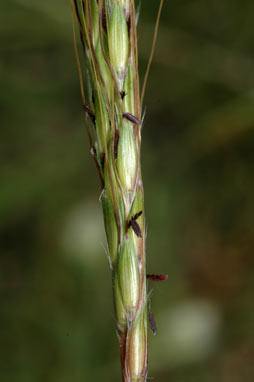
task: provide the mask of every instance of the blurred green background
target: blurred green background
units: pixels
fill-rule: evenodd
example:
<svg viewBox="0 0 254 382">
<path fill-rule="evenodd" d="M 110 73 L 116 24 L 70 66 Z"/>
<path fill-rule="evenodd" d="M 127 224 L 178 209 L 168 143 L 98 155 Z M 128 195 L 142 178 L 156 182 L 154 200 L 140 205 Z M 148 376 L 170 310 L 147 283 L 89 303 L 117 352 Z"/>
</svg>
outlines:
<svg viewBox="0 0 254 382">
<path fill-rule="evenodd" d="M 165 273 L 169 275 L 167 282 L 153 285 L 151 305 L 158 327 L 157 338 L 150 334 L 150 361 L 149 376 L 159 382 L 254 382 L 254 276 L 253 272 L 254 212 L 254 106 L 254 2 L 250 0 L 185 0 L 169 1 L 165 0 L 156 50 L 145 97 L 146 116 L 143 128 L 142 159 L 148 231 L 147 246 L 147 266 L 149 273 Z M 0 108 L 1 112 L 0 237 L 1 244 L 0 265 L 0 380 L 4 382 L 45 382 L 120 381 L 119 353 L 111 297 L 111 277 L 105 252 L 105 242 L 99 200 L 99 184 L 84 129 L 78 79 L 73 49 L 69 1 L 56 0 L 0 0 Z M 139 26 L 140 74 L 142 80 L 150 50 L 158 0 L 142 1 Z"/>
</svg>

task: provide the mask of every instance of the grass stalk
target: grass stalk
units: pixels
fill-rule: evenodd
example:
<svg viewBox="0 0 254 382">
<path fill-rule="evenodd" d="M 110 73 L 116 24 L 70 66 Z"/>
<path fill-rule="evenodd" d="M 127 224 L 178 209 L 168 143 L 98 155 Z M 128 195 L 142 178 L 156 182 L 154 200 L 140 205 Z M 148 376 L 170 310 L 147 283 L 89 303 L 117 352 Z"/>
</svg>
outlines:
<svg viewBox="0 0 254 382">
<path fill-rule="evenodd" d="M 146 382 L 148 354 L 147 345 L 147 307 L 145 231 L 144 201 L 140 162 L 141 134 L 141 103 L 139 91 L 138 59 L 135 5 L 133 0 L 70 0 L 73 13 L 73 27 L 75 54 L 77 60 L 85 122 L 91 150 L 102 185 L 101 202 L 103 210 L 109 257 L 112 273 L 115 314 L 120 345 L 120 353 L 123 382 Z M 76 41 L 75 22 L 77 22 L 83 53 L 82 58 L 85 62 L 81 65 Z M 144 93 L 144 88 L 142 89 L 142 100 Z"/>
</svg>

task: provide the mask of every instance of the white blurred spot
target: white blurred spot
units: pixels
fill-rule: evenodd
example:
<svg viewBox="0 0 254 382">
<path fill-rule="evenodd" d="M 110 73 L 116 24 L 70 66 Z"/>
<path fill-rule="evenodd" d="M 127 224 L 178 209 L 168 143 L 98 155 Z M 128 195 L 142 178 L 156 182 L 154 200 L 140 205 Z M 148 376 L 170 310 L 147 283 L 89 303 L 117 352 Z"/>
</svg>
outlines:
<svg viewBox="0 0 254 382">
<path fill-rule="evenodd" d="M 98 205 L 94 203 L 82 204 L 76 207 L 68 216 L 60 239 L 61 243 L 61 246 L 66 254 L 77 257 L 85 263 L 93 263 L 102 260 L 102 262 L 105 255 L 105 246 L 106 248 L 103 220 L 103 216 L 101 211 L 99 201 Z"/>
<path fill-rule="evenodd" d="M 191 300 L 187 302 L 167 310 L 157 323 L 158 327 L 158 344 L 160 348 L 156 350 L 156 359 L 153 363 L 153 367 L 169 366 L 173 366 L 201 361 L 210 355 L 216 347 L 219 332 L 220 322 L 220 316 L 217 307 L 211 302 L 207 300 Z"/>
</svg>

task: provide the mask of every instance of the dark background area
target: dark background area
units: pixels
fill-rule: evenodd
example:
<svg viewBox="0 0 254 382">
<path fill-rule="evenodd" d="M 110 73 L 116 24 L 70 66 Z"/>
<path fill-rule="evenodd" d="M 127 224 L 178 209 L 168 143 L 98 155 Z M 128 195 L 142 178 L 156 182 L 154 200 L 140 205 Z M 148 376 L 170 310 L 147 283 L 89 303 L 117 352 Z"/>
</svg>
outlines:
<svg viewBox="0 0 254 382">
<path fill-rule="evenodd" d="M 254 27 L 254 4 L 252 0 L 166 1 L 163 10 L 156 49 L 145 97 L 146 116 L 143 128 L 142 159 L 148 232 L 147 243 L 147 268 L 150 273 L 165 273 L 170 276 L 166 282 L 149 286 L 152 290 L 151 305 L 158 327 L 157 338 L 150 334 L 150 361 L 149 376 L 160 382 L 254 382 L 254 298 L 253 250 L 254 234 L 254 130 Z M 69 2 L 57 0 L 1 0 L 0 5 L 0 113 L 1 117 L 0 156 L 1 171 L 0 180 L 0 380 L 4 382 L 43 382 L 120 381 L 120 366 L 111 292 L 111 277 L 105 252 L 105 242 L 99 200 L 99 183 L 90 154 L 84 127 L 77 71 L 74 57 Z M 158 0 L 142 1 L 139 24 L 140 72 L 142 81 L 150 50 Z"/>
</svg>

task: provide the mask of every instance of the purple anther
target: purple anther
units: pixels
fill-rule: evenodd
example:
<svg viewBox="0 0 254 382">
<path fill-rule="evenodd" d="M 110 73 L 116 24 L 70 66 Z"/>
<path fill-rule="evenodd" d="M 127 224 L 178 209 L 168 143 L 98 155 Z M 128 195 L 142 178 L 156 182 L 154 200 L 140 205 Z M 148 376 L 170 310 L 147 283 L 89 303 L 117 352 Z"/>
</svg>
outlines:
<svg viewBox="0 0 254 382">
<path fill-rule="evenodd" d="M 146 276 L 149 280 L 157 282 L 158 281 L 163 281 L 168 279 L 168 275 L 154 274 L 147 274 Z"/>
<path fill-rule="evenodd" d="M 157 329 L 156 324 L 154 318 L 154 316 L 152 312 L 149 312 L 149 319 L 150 327 L 154 335 L 157 335 Z"/>
<path fill-rule="evenodd" d="M 141 121 L 137 118 L 131 114 L 126 112 L 123 112 L 123 117 L 130 121 L 131 122 L 135 124 L 140 125 L 141 123 Z"/>
</svg>

